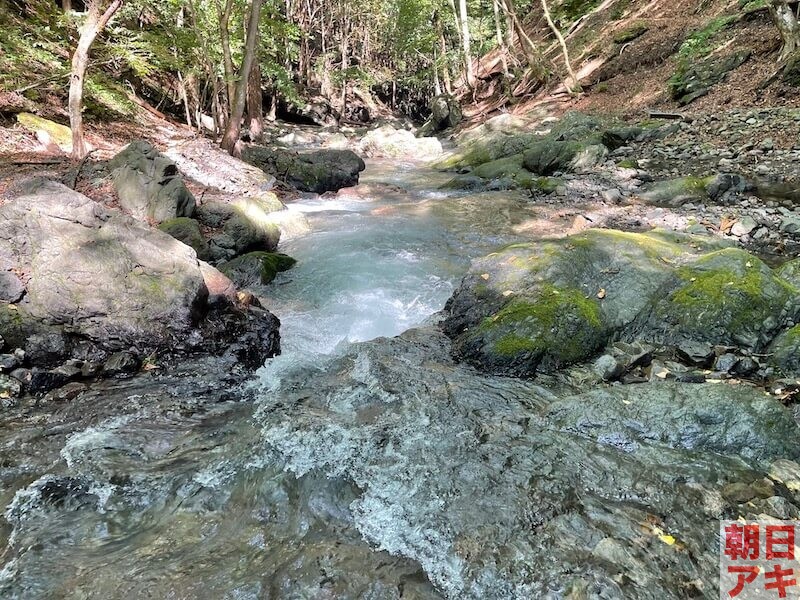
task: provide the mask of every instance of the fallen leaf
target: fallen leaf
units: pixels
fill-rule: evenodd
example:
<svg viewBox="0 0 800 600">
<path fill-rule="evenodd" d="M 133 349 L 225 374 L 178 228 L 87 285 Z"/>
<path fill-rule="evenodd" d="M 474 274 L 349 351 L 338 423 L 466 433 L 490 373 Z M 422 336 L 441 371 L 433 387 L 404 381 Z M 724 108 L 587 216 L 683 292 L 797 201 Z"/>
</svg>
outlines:
<svg viewBox="0 0 800 600">
<path fill-rule="evenodd" d="M 482 279 L 488 281 L 490 277 L 491 276 L 487 273 L 485 273 L 481 275 L 481 277 Z"/>
<path fill-rule="evenodd" d="M 505 290 L 502 295 L 505 297 L 508 297 L 514 294 L 514 292 L 510 290 Z"/>
<path fill-rule="evenodd" d="M 597 296 L 597 298 L 602 300 L 603 299 L 606 297 L 606 290 L 602 288 L 598 291 Z"/>
</svg>

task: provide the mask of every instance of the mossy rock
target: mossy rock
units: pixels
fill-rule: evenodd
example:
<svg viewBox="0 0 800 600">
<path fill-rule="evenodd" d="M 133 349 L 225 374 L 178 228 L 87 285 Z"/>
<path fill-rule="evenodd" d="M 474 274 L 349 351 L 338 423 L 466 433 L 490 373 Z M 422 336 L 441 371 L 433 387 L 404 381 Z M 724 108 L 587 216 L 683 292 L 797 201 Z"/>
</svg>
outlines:
<svg viewBox="0 0 800 600">
<path fill-rule="evenodd" d="M 572 164 L 578 154 L 584 148 L 580 143 L 570 141 L 545 141 L 533 145 L 524 153 L 523 164 L 526 169 L 537 175 L 548 176 L 558 172 L 567 172 L 572 170 Z"/>
<path fill-rule="evenodd" d="M 456 342 L 457 353 L 468 361 L 494 372 L 527 375 L 587 359 L 634 320 L 673 273 L 672 263 L 695 252 L 701 245 L 694 237 L 655 231 L 646 234 L 597 229 L 557 241 L 513 244 L 475 262 L 473 268 L 448 304 L 444 329 Z M 541 310 L 533 321 L 524 319 L 526 326 L 509 325 L 523 312 L 517 302 L 541 304 Z M 553 307 L 564 311 L 565 320 L 545 319 Z M 536 328 L 548 323 L 552 326 L 547 331 Z"/>
<path fill-rule="evenodd" d="M 779 277 L 763 261 L 743 250 L 728 248 L 704 255 L 687 265 L 678 267 L 671 279 L 654 299 L 650 309 L 633 330 L 635 337 L 656 343 L 679 345 L 686 341 L 725 345 L 734 345 L 749 351 L 761 351 L 767 346 L 788 319 L 797 313 L 799 294 L 797 288 Z"/>
<path fill-rule="evenodd" d="M 607 342 L 607 332 L 602 320 L 598 301 L 586 297 L 581 290 L 544 285 L 536 296 L 513 299 L 495 314 L 485 319 L 476 330 L 466 335 L 458 344 L 458 352 L 480 356 L 482 364 L 491 368 L 496 367 L 506 373 L 525 376 L 534 374 L 538 371 L 550 372 L 556 369 L 588 358 Z"/>
<path fill-rule="evenodd" d="M 486 179 L 497 179 L 503 177 L 509 177 L 514 178 L 524 171 L 522 166 L 523 158 L 523 154 L 517 154 L 509 157 L 495 160 L 481 165 L 474 169 L 472 175 Z"/>
<path fill-rule="evenodd" d="M 280 238 L 280 229 L 272 223 L 265 222 L 260 218 L 254 218 L 250 215 L 238 211 L 223 225 L 223 232 L 229 236 L 234 242 L 234 250 L 239 254 L 254 251 L 261 251 L 272 252 L 277 248 Z"/>
<path fill-rule="evenodd" d="M 269 284 L 274 280 L 278 273 L 289 270 L 296 264 L 296 260 L 284 254 L 259 251 L 249 253 L 227 262 L 219 266 L 219 270 L 240 287 L 246 287 L 258 284 Z"/>
<path fill-rule="evenodd" d="M 44 132 L 49 138 L 54 143 L 64 152 L 71 152 L 72 148 L 72 136 L 71 129 L 68 127 L 29 113 L 18 113 L 17 118 L 18 122 L 25 128 L 34 133 Z"/>
<path fill-rule="evenodd" d="M 448 302 L 443 329 L 452 338 L 458 356 L 482 368 L 501 374 L 531 375 L 538 371 L 550 371 L 564 365 L 588 359 L 616 336 L 625 337 L 673 282 L 681 266 L 696 262 L 703 252 L 718 251 L 725 242 L 718 239 L 657 230 L 646 233 L 633 233 L 614 230 L 593 229 L 562 240 L 512 244 L 476 261 L 460 287 Z M 565 314 L 563 321 L 545 318 L 554 307 Z M 525 314 L 524 306 L 531 304 L 540 305 L 540 310 L 532 308 Z M 547 330 L 539 328 L 548 323 L 552 326 Z M 532 313 L 537 319 L 528 319 Z"/>
<path fill-rule="evenodd" d="M 209 259 L 210 253 L 208 244 L 203 235 L 198 222 L 194 219 L 183 217 L 171 219 L 160 224 L 158 229 L 166 233 L 190 247 L 194 249 L 199 259 L 204 261 Z"/>
<path fill-rule="evenodd" d="M 677 207 L 688 202 L 708 199 L 708 187 L 714 180 L 714 176 L 704 177 L 688 176 L 669 180 L 654 183 L 642 196 L 646 201 L 658 206 Z"/>
</svg>

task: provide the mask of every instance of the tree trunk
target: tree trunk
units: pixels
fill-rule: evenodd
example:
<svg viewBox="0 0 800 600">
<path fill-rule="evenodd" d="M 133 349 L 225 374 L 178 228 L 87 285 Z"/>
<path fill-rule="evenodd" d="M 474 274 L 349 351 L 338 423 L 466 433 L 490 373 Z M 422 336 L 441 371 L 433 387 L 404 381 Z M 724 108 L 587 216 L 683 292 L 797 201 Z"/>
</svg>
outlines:
<svg viewBox="0 0 800 600">
<path fill-rule="evenodd" d="M 581 91 L 581 87 L 579 82 L 572 67 L 566 43 L 560 31 L 553 21 L 546 0 L 541 0 L 541 6 L 549 27 L 556 37 L 560 45 L 567 69 L 571 82 L 566 86 L 569 93 L 573 94 Z"/>
<path fill-rule="evenodd" d="M 502 26 L 500 14 L 499 0 L 492 0 L 495 29 L 496 39 L 501 56 L 501 61 L 504 75 L 507 79 L 509 76 L 509 71 L 507 59 L 508 55 L 508 49 L 506 46 L 502 30 Z"/>
<path fill-rule="evenodd" d="M 251 139 L 255 141 L 260 140 L 263 135 L 264 129 L 261 67 L 258 60 L 258 53 L 257 51 L 251 69 L 249 73 L 247 99 L 247 121 Z"/>
<path fill-rule="evenodd" d="M 547 76 L 547 71 L 545 67 L 539 50 L 525 31 L 517 15 L 515 6 L 513 0 L 499 0 L 503 9 L 511 21 L 514 30 L 517 36 L 529 66 L 536 76 L 541 80 L 545 80 Z"/>
<path fill-rule="evenodd" d="M 235 90 L 235 80 L 234 69 L 230 45 L 230 41 L 229 22 L 233 4 L 233 0 L 226 0 L 226 4 L 223 11 L 218 0 L 217 5 L 220 14 L 219 29 L 221 45 L 223 50 L 223 57 L 225 77 L 227 101 L 228 106 L 231 111 L 234 102 Z"/>
<path fill-rule="evenodd" d="M 234 99 L 231 111 L 221 144 L 222 148 L 233 154 L 240 137 L 242 120 L 244 113 L 247 90 L 248 76 L 254 61 L 259 34 L 259 23 L 262 0 L 252 0 L 251 4 L 247 29 L 244 58 L 239 80 L 236 85 Z"/>
<path fill-rule="evenodd" d="M 86 21 L 81 28 L 79 42 L 72 59 L 72 63 L 68 105 L 72 135 L 72 157 L 77 160 L 83 159 L 87 153 L 87 148 L 84 136 L 82 114 L 84 82 L 90 54 L 91 47 L 97 36 L 106 26 L 123 4 L 123 0 L 113 0 L 104 13 L 100 15 L 100 5 L 97 1 L 89 3 Z"/>
<path fill-rule="evenodd" d="M 465 66 L 465 76 L 468 86 L 473 87 L 475 80 L 475 76 L 472 62 L 471 47 L 471 43 L 467 7 L 467 0 L 459 0 L 459 16 L 461 31 L 461 37 Z"/>
<path fill-rule="evenodd" d="M 72 0 L 63 0 L 62 3 L 62 8 L 64 12 L 68 12 L 72 11 Z"/>
<path fill-rule="evenodd" d="M 789 4 L 788 0 L 770 0 L 768 7 L 773 20 L 780 33 L 783 43 L 779 59 L 782 62 L 800 50 L 800 23 Z"/>
</svg>

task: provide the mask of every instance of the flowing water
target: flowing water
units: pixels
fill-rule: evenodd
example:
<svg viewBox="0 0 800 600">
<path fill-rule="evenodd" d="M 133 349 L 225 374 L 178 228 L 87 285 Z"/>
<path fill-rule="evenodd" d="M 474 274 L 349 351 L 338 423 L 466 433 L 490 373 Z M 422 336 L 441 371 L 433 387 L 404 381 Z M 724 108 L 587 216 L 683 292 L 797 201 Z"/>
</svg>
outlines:
<svg viewBox="0 0 800 600">
<path fill-rule="evenodd" d="M 264 290 L 263 303 L 281 318 L 283 354 L 267 363 L 246 385 L 237 384 L 227 365 L 214 358 L 187 360 L 175 374 L 104 382 L 73 402 L 41 408 L 24 406 L 0 414 L 0 598 L 113 599 L 121 598 L 230 599 L 638 598 L 655 600 L 716 596 L 717 519 L 735 514 L 724 499 L 725 485 L 763 481 L 765 465 L 776 457 L 797 457 L 793 425 L 781 406 L 754 390 L 668 384 L 579 390 L 483 375 L 452 361 L 448 343 L 433 323 L 473 257 L 516 239 L 518 228 L 532 214 L 525 198 L 509 193 L 452 198 L 435 191 L 444 178 L 415 164 L 375 162 L 362 177 L 372 188 L 362 194 L 300 200 L 291 207 L 307 214 L 313 232 L 281 246 L 300 263 Z M 800 515 L 786 489 L 768 500 L 751 500 L 756 513 Z"/>
<path fill-rule="evenodd" d="M 265 291 L 264 304 L 282 319 L 282 355 L 265 365 L 247 390 L 234 390 L 219 401 L 219 380 L 204 381 L 202 363 L 185 366 L 195 378 L 108 383 L 74 406 L 56 406 L 45 416 L 35 409 L 10 411 L 0 421 L 0 496 L 7 523 L 0 527 L 0 598 L 218 598 L 305 597 L 303 577 L 311 577 L 310 588 L 327 589 L 316 580 L 321 561 L 343 562 L 352 579 L 364 578 L 364 589 L 375 588 L 379 598 L 381 576 L 375 569 L 388 571 L 387 579 L 407 577 L 410 585 L 429 586 L 418 564 L 375 551 L 352 529 L 348 506 L 358 491 L 349 483 L 330 483 L 323 477 L 308 477 L 299 482 L 283 470 L 283 462 L 263 440 L 259 431 L 264 415 L 253 415 L 263 396 L 279 392 L 283 376 L 317 372 L 352 343 L 398 334 L 422 323 L 443 307 L 473 255 L 481 253 L 504 238 L 491 235 L 481 245 L 468 222 L 459 230 L 450 211 L 436 211 L 444 196 L 434 191 L 445 179 L 416 165 L 385 162 L 371 165 L 361 182 L 404 185 L 383 197 L 376 193 L 350 198 L 306 198 L 290 207 L 307 214 L 314 232 L 281 247 L 299 263 Z M 346 585 L 358 590 L 357 580 Z"/>
</svg>

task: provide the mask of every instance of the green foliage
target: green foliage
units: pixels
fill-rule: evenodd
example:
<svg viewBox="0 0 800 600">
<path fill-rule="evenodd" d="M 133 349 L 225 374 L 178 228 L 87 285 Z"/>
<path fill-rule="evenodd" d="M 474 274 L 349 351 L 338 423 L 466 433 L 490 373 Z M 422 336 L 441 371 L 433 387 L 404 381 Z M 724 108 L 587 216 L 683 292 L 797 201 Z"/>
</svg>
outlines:
<svg viewBox="0 0 800 600">
<path fill-rule="evenodd" d="M 729 15 L 715 18 L 710 21 L 702 28 L 694 32 L 688 36 L 681 46 L 677 54 L 680 63 L 689 63 L 692 61 L 703 58 L 712 52 L 714 48 L 711 44 L 717 35 L 739 19 L 739 15 Z"/>
<path fill-rule="evenodd" d="M 551 9 L 553 19 L 561 29 L 566 29 L 579 18 L 590 12 L 599 6 L 602 0 L 563 0 L 558 4 L 554 5 Z"/>
</svg>

